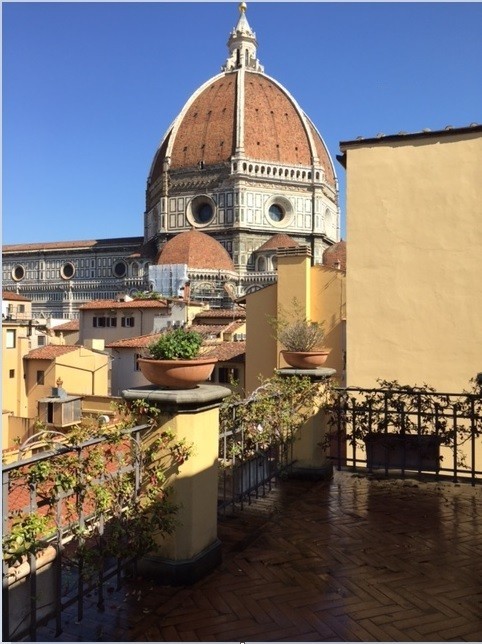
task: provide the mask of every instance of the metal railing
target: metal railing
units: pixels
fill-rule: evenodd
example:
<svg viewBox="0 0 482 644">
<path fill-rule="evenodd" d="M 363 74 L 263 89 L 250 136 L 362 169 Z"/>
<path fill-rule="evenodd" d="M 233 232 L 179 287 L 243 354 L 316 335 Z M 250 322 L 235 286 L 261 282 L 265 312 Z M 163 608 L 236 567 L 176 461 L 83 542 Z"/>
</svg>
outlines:
<svg viewBox="0 0 482 644">
<path fill-rule="evenodd" d="M 390 471 L 410 472 L 438 477 L 448 477 L 455 482 L 466 479 L 474 485 L 482 480 L 482 397 L 480 393 L 440 393 L 427 388 L 390 386 L 375 389 L 351 387 L 335 391 L 335 402 L 331 411 L 331 422 L 325 442 L 331 458 L 338 468 L 347 467 L 353 469 L 383 470 L 387 476 Z"/>
<path fill-rule="evenodd" d="M 259 386 L 248 399 L 234 403 L 230 407 L 231 420 L 229 424 L 231 429 L 224 431 L 221 424 L 218 461 L 219 466 L 218 511 L 223 515 L 227 510 L 242 509 L 253 500 L 266 495 L 283 475 L 289 472 L 294 463 L 293 450 L 293 434 L 279 431 L 266 436 L 261 425 L 253 426 L 253 420 L 247 428 L 241 412 L 243 408 L 254 403 L 258 397 L 264 394 L 264 386 Z"/>
<path fill-rule="evenodd" d="M 23 565 L 28 564 L 23 584 L 27 590 L 23 593 L 20 608 L 18 598 L 12 606 L 10 593 L 14 589 L 19 567 L 15 568 L 8 560 L 3 560 L 2 600 L 3 606 L 3 641 L 20 639 L 29 634 L 31 641 L 35 641 L 39 622 L 55 619 L 57 637 L 63 628 L 61 622 L 62 612 L 68 607 L 77 604 L 77 620 L 82 620 L 84 609 L 84 599 L 87 593 L 94 589 L 97 593 L 97 604 L 100 610 L 104 604 L 104 583 L 115 576 L 117 580 L 117 587 L 120 587 L 123 572 L 135 562 L 131 559 L 105 559 L 93 576 L 85 574 L 85 559 L 82 552 L 71 553 L 74 530 L 88 526 L 95 519 L 100 540 L 102 540 L 108 525 L 108 512 L 92 515 L 92 508 L 80 503 L 75 522 L 66 510 L 66 505 L 75 495 L 75 489 L 58 491 L 48 499 L 40 493 L 35 478 L 27 475 L 29 469 L 68 454 L 76 455 L 80 470 L 90 448 L 106 443 L 107 438 L 94 438 L 75 446 L 68 446 L 59 442 L 51 449 L 2 466 L 3 521 L 2 526 L 4 536 L 10 532 L 12 517 L 22 514 L 45 516 L 54 502 L 53 523 L 41 539 L 46 548 L 55 551 L 51 558 L 48 588 L 53 590 L 49 605 L 41 605 L 42 597 L 38 590 L 39 579 L 37 561 L 38 552 L 30 552 L 25 556 Z M 113 476 L 133 473 L 133 499 L 138 498 L 142 469 L 142 461 L 140 454 L 141 435 L 148 429 L 149 425 L 141 425 L 125 431 L 125 438 L 133 449 L 124 449 L 124 457 L 119 459 L 117 470 L 110 465 L 106 475 Z M 31 453 L 35 450 L 29 439 L 22 449 Z M 102 479 L 90 481 L 92 485 L 102 483 Z M 14 619 L 12 611 L 17 611 Z"/>
<path fill-rule="evenodd" d="M 244 430 L 240 428 L 238 432 L 226 432 L 220 435 L 218 502 L 218 511 L 223 514 L 236 508 L 243 509 L 245 504 L 250 504 L 254 500 L 264 496 L 273 489 L 280 477 L 289 471 L 294 462 L 293 457 L 293 442 L 278 443 L 267 445 L 255 445 L 245 452 L 244 440 Z M 239 453 L 233 452 L 232 445 L 234 439 L 241 448 Z"/>
</svg>

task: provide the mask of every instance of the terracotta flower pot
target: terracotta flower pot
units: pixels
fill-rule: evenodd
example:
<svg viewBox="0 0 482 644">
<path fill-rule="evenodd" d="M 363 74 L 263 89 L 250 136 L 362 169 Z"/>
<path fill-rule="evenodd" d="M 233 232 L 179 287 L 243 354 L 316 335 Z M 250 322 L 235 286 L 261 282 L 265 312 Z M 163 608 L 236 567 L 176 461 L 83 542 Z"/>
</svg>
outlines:
<svg viewBox="0 0 482 644">
<path fill-rule="evenodd" d="M 300 369 L 315 369 L 323 365 L 326 361 L 331 349 L 321 349 L 306 352 L 288 351 L 285 350 L 281 352 L 285 361 L 292 367 Z"/>
<path fill-rule="evenodd" d="M 214 358 L 202 358 L 185 360 L 181 359 L 169 360 L 159 360 L 147 358 L 139 358 L 138 363 L 142 373 L 147 380 L 153 384 L 163 387 L 173 389 L 192 389 L 209 378 L 213 371 L 215 365 L 218 360 Z"/>
</svg>

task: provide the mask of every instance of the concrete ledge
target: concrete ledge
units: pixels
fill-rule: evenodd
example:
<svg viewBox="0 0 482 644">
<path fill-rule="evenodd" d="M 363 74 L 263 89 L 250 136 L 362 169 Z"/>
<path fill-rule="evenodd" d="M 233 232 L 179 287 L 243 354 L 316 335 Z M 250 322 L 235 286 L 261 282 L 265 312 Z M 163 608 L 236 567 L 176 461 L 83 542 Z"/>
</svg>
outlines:
<svg viewBox="0 0 482 644">
<path fill-rule="evenodd" d="M 151 555 L 142 558 L 137 565 L 137 569 L 140 575 L 153 580 L 160 585 L 179 586 L 188 586 L 197 582 L 215 569 L 222 562 L 221 543 L 217 538 L 213 544 L 191 559 L 177 561 Z"/>
<path fill-rule="evenodd" d="M 162 405 L 162 408 L 168 410 L 176 410 L 181 409 L 186 413 L 195 413 L 199 411 L 217 407 L 224 398 L 231 394 L 231 389 L 219 385 L 202 383 L 193 389 L 186 389 L 180 390 L 160 388 L 154 385 L 129 389 L 122 392 L 122 397 L 128 401 L 143 399 L 153 403 Z"/>
</svg>

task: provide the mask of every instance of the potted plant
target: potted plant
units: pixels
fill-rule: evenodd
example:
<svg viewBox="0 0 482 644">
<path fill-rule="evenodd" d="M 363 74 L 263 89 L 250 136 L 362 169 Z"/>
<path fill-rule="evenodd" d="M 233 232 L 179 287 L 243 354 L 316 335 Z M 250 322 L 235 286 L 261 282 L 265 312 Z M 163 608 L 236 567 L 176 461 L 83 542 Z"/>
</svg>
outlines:
<svg viewBox="0 0 482 644">
<path fill-rule="evenodd" d="M 276 339 L 286 348 L 281 352 L 286 363 L 293 367 L 303 369 L 314 369 L 324 364 L 331 350 L 324 346 L 325 335 L 322 323 L 309 320 L 304 314 L 298 302 L 294 298 L 291 314 L 286 314 L 282 308 L 278 316 L 270 321 L 274 329 Z"/>
<path fill-rule="evenodd" d="M 192 389 L 210 377 L 217 359 L 210 357 L 201 356 L 203 338 L 202 334 L 182 328 L 178 328 L 163 333 L 147 347 L 147 357 L 139 358 L 138 363 L 145 378 L 153 384 L 163 387 L 174 389 Z"/>
</svg>

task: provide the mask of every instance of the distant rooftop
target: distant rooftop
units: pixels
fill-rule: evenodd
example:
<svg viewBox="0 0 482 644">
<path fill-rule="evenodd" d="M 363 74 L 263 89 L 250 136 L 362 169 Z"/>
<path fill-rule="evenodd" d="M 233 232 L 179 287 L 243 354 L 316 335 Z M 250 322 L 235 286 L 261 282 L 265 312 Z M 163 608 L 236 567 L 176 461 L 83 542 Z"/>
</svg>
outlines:
<svg viewBox="0 0 482 644">
<path fill-rule="evenodd" d="M 95 240 L 79 240 L 69 241 L 47 242 L 41 242 L 21 244 L 3 245 L 2 249 L 4 253 L 13 252 L 28 252 L 46 250 L 69 250 L 93 248 L 97 246 L 101 247 L 114 246 L 114 247 L 143 245 L 143 237 L 126 237 L 124 238 L 111 238 Z"/>
<path fill-rule="evenodd" d="M 93 310 L 116 309 L 137 309 L 141 308 L 150 309 L 165 309 L 168 305 L 164 299 L 160 300 L 154 299 L 136 299 L 127 301 L 109 300 L 94 300 L 79 306 L 79 310 Z"/>
<path fill-rule="evenodd" d="M 28 298 L 24 296 L 14 292 L 6 290 L 2 290 L 2 298 L 3 300 L 14 301 L 29 302 L 32 301 Z"/>
</svg>

